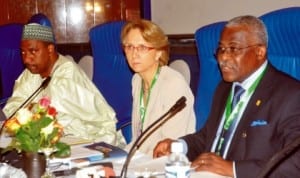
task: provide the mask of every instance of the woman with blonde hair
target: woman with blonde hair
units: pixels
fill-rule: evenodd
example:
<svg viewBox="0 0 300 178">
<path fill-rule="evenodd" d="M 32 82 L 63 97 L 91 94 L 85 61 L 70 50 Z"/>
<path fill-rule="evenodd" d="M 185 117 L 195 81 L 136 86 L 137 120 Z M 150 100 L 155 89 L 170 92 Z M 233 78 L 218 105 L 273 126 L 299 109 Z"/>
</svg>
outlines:
<svg viewBox="0 0 300 178">
<path fill-rule="evenodd" d="M 193 133 L 195 130 L 195 115 L 193 107 L 194 101 L 194 97 L 188 83 L 185 80 L 181 74 L 167 66 L 169 59 L 169 47 L 168 38 L 164 33 L 161 28 L 152 22 L 147 20 L 140 20 L 129 22 L 123 27 L 121 37 L 123 47 L 129 66 L 135 73 L 132 79 L 132 91 L 133 99 L 132 124 L 133 142 L 143 131 L 171 108 L 181 96 L 186 96 L 186 107 L 169 120 L 149 137 L 147 139 L 139 149 L 141 152 L 152 155 L 154 147 L 159 140 L 170 137 L 174 139 L 189 133 Z"/>
</svg>

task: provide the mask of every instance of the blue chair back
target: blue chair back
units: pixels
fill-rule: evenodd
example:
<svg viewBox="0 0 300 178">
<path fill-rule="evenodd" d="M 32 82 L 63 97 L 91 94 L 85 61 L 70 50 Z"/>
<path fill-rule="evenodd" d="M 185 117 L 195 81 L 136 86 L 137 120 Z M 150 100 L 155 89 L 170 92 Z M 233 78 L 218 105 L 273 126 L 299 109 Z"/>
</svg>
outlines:
<svg viewBox="0 0 300 178">
<path fill-rule="evenodd" d="M 266 25 L 269 37 L 268 56 L 269 61 L 278 69 L 290 75 L 299 80 L 300 80 L 300 7 L 292 7 L 290 8 L 286 8 L 273 11 L 265 14 L 260 17 Z"/>
<path fill-rule="evenodd" d="M 197 121 L 196 129 L 198 130 L 202 128 L 206 121 L 209 114 L 212 102 L 212 98 L 217 85 L 221 79 L 221 75 L 218 66 L 216 58 L 214 57 L 214 53 L 219 41 L 221 31 L 225 23 L 226 22 L 217 22 L 203 27 L 198 29 L 195 33 L 195 37 L 198 54 L 199 64 L 200 62 L 199 80 L 198 84 L 196 97 L 195 102 L 195 110 Z"/>
<path fill-rule="evenodd" d="M 8 24 L 4 25 L 0 25 L 0 57 L 1 63 L 0 61 L 1 83 L 2 88 L 1 101 L 1 105 L 5 104 L 6 99 L 11 96 L 13 89 L 14 83 L 23 70 L 24 68 L 23 63 L 21 58 L 20 47 L 23 25 L 19 24 Z"/>
<path fill-rule="evenodd" d="M 43 26 L 46 26 L 52 28 L 51 22 L 50 21 L 47 16 L 41 13 L 37 13 L 39 14 L 35 14 L 29 19 L 28 23 L 37 23 Z"/>
<path fill-rule="evenodd" d="M 121 40 L 121 30 L 126 21 L 113 21 L 102 24 L 96 26 L 91 29 L 89 34 L 91 46 L 94 60 L 93 81 L 98 88 L 101 92 L 107 101 L 114 109 L 117 115 L 118 122 L 117 128 L 122 130 L 124 136 L 128 143 L 131 139 L 131 125 L 127 123 L 131 121 L 132 104 L 131 83 L 131 79 L 133 74 L 128 65 L 124 54 L 122 49 Z M 126 127 L 123 127 L 125 123 Z"/>
</svg>

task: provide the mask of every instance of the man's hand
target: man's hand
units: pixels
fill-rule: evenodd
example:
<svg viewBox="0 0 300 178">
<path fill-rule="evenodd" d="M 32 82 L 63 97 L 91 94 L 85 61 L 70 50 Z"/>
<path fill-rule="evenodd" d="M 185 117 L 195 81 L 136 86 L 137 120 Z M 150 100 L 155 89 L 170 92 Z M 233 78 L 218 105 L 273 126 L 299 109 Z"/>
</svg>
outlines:
<svg viewBox="0 0 300 178">
<path fill-rule="evenodd" d="M 168 138 L 166 139 L 165 139 L 159 142 L 158 143 L 154 149 L 153 154 L 153 158 L 157 158 L 165 155 L 169 155 L 171 151 L 171 143 L 175 141 L 176 140 L 173 140 Z"/>
<path fill-rule="evenodd" d="M 215 173 L 220 175 L 232 177 L 234 176 L 233 171 L 233 162 L 224 160 L 223 158 L 219 156 L 214 153 L 204 153 L 200 155 L 192 162 L 191 168 L 195 168 L 196 171 L 207 171 Z"/>
</svg>

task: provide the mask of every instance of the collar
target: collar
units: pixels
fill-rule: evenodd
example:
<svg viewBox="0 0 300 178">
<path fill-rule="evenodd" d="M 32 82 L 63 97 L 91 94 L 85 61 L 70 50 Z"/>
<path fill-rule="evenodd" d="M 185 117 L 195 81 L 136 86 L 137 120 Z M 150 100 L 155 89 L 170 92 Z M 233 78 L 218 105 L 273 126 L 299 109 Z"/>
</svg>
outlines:
<svg viewBox="0 0 300 178">
<path fill-rule="evenodd" d="M 248 90 L 252 84 L 260 75 L 265 69 L 267 67 L 268 61 L 266 60 L 260 67 L 247 78 L 241 83 L 237 82 L 234 82 L 232 86 L 233 89 L 237 84 L 241 86 L 246 90 Z"/>
</svg>

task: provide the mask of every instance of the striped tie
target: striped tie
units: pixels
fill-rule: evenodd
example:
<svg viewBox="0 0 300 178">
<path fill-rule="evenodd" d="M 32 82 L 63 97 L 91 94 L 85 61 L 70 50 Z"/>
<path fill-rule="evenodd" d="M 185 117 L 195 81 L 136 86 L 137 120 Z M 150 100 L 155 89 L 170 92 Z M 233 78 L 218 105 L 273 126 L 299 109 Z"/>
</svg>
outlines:
<svg viewBox="0 0 300 178">
<path fill-rule="evenodd" d="M 234 134 L 232 133 L 233 131 L 234 125 L 236 124 L 237 120 L 237 118 L 234 118 L 232 122 L 227 131 L 225 131 L 224 136 L 224 141 L 221 147 L 220 151 L 220 155 L 223 155 L 225 150 L 226 145 L 227 145 L 231 134 Z M 232 111 L 236 105 L 239 101 L 241 96 L 245 91 L 242 86 L 238 85 L 236 85 L 234 89 L 234 95 L 232 101 Z"/>
<path fill-rule="evenodd" d="M 242 86 L 238 85 L 236 85 L 234 89 L 234 94 L 232 102 L 232 111 L 236 105 L 239 101 L 241 96 L 244 92 L 245 91 Z"/>
</svg>

